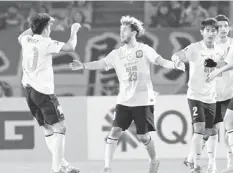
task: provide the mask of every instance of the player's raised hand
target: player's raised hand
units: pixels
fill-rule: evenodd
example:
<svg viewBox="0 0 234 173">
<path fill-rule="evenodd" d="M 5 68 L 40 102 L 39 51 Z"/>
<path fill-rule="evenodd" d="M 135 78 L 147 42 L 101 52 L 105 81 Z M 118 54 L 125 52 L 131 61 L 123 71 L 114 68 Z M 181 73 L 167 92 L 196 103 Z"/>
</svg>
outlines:
<svg viewBox="0 0 234 173">
<path fill-rule="evenodd" d="M 70 63 L 69 66 L 72 70 L 79 70 L 84 69 L 84 64 L 77 60 L 72 60 L 74 61 Z"/>
<path fill-rule="evenodd" d="M 213 80 L 213 79 L 219 75 L 219 74 L 218 70 L 215 70 L 211 72 L 208 76 L 206 81 L 209 82 Z"/>
<path fill-rule="evenodd" d="M 71 28 L 71 32 L 76 33 L 78 32 L 81 26 L 80 23 L 76 23 L 72 24 Z"/>
</svg>

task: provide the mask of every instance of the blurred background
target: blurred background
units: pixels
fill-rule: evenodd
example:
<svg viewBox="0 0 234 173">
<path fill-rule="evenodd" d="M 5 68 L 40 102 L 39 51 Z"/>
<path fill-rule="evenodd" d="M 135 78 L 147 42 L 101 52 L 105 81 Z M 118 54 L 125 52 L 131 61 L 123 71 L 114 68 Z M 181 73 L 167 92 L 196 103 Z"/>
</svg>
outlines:
<svg viewBox="0 0 234 173">
<path fill-rule="evenodd" d="M 33 13 L 40 12 L 46 12 L 53 16 L 56 20 L 53 30 L 52 38 L 61 41 L 66 41 L 69 37 L 69 29 L 72 23 L 77 22 L 82 23 L 83 27 L 78 34 L 78 44 L 75 53 L 61 53 L 55 57 L 54 62 L 56 90 L 56 94 L 60 96 L 74 96 L 115 95 L 118 93 L 118 82 L 114 70 L 108 72 L 102 71 L 92 71 L 72 72 L 68 67 L 68 63 L 77 58 L 83 62 L 87 62 L 99 59 L 105 56 L 113 49 L 119 46 L 119 29 L 121 16 L 126 15 L 131 15 L 143 21 L 147 31 L 145 36 L 141 40 L 152 47 L 166 59 L 170 59 L 172 53 L 186 47 L 189 43 L 202 39 L 199 32 L 200 21 L 208 17 L 214 17 L 218 14 L 223 14 L 229 17 L 232 25 L 233 1 L 124 1 L 83 1 L 51 2 L 30 1 L 26 2 L 0 2 L 0 82 L 0 95 L 6 97 L 23 95 L 20 84 L 21 72 L 21 58 L 20 47 L 16 40 L 17 36 L 23 31 L 28 28 L 28 20 Z M 156 66 L 152 66 L 152 77 L 155 90 L 160 94 L 185 94 L 187 88 L 188 72 L 184 73 L 165 69 Z"/>
<path fill-rule="evenodd" d="M 66 119 L 67 128 L 66 157 L 76 165 L 83 169 L 84 173 L 99 172 L 103 165 L 105 139 L 111 127 L 119 84 L 114 70 L 107 71 L 71 71 L 68 67 L 69 62 L 75 59 L 85 62 L 89 62 L 103 58 L 112 50 L 120 46 L 119 34 L 120 18 L 124 15 L 131 15 L 143 21 L 146 29 L 146 35 L 139 39 L 153 48 L 166 59 L 170 59 L 172 54 L 184 48 L 191 43 L 202 39 L 200 32 L 200 21 L 208 17 L 214 17 L 219 14 L 223 14 L 230 18 L 231 26 L 230 36 L 232 37 L 233 11 L 233 1 L 97 1 L 81 1 L 52 2 L 36 1 L 0 2 L 0 157 L 1 170 L 5 173 L 33 173 L 49 172 L 51 160 L 51 156 L 47 150 L 42 129 L 37 124 L 29 112 L 21 85 L 22 70 L 21 65 L 21 48 L 17 40 L 18 35 L 29 27 L 28 20 L 33 13 L 40 12 L 48 13 L 56 19 L 51 37 L 56 40 L 67 42 L 69 37 L 71 23 L 80 22 L 82 26 L 78 34 L 78 43 L 75 51 L 71 53 L 60 53 L 54 57 L 53 62 L 55 77 L 55 92 L 62 106 Z M 165 69 L 157 66 L 151 65 L 151 76 L 157 98 L 155 109 L 155 124 L 157 131 L 152 134 L 155 139 L 158 157 L 167 160 L 162 162 L 160 173 L 187 173 L 188 171 L 183 165 L 183 158 L 188 154 L 192 133 L 191 119 L 186 97 L 188 74 L 188 64 L 186 64 L 186 72 Z M 131 127 L 122 135 L 115 156 L 120 162 L 114 162 L 114 169 L 116 173 L 142 173 L 147 171 L 147 155 L 143 145 L 137 140 L 134 122 Z M 220 131 L 219 143 L 217 154 L 218 162 L 218 169 L 225 168 L 226 164 L 226 152 L 224 140 L 224 131 L 223 126 Z M 138 162 L 134 159 L 140 159 L 145 161 Z M 132 160 L 131 162 L 124 162 L 125 159 Z M 206 151 L 203 158 L 207 156 Z M 208 164 L 204 162 L 203 166 Z"/>
</svg>

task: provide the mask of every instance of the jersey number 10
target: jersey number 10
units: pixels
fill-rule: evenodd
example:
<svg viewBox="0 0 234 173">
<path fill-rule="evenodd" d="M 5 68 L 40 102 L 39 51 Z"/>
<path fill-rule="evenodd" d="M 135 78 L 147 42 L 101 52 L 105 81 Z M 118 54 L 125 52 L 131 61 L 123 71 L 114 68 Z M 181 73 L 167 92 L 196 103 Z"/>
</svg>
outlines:
<svg viewBox="0 0 234 173">
<path fill-rule="evenodd" d="M 30 57 L 27 62 L 27 68 L 29 71 L 33 71 L 36 70 L 37 66 L 38 58 L 38 50 L 35 46 L 34 48 L 33 46 L 32 51 L 29 55 L 32 55 L 32 58 Z"/>
</svg>

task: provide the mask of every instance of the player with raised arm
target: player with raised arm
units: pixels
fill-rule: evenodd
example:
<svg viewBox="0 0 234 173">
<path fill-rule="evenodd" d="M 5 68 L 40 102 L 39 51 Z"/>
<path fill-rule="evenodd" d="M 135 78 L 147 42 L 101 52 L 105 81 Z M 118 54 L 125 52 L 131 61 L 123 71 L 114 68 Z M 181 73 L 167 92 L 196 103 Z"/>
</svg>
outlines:
<svg viewBox="0 0 234 173">
<path fill-rule="evenodd" d="M 121 42 L 125 44 L 119 48 L 112 51 L 104 58 L 100 60 L 87 63 L 82 63 L 78 61 L 75 61 L 69 65 L 74 70 L 85 69 L 92 70 L 103 69 L 108 70 L 114 68 L 118 77 L 120 85 L 120 90 L 117 98 L 116 113 L 112 128 L 109 134 L 106 142 L 105 163 L 105 167 L 102 173 L 111 173 L 111 162 L 113 158 L 114 152 L 117 146 L 117 143 L 122 131 L 127 130 L 133 120 L 135 122 L 138 138 L 145 146 L 150 158 L 150 162 L 149 173 L 158 173 L 159 162 L 156 157 L 154 142 L 149 133 L 151 131 L 155 131 L 154 122 L 154 110 L 155 98 L 150 73 L 150 63 L 172 69 L 179 69 L 184 70 L 185 67 L 183 63 L 177 64 L 177 66 L 171 61 L 163 59 L 154 49 L 147 45 L 139 42 L 135 39 L 144 33 L 143 23 L 135 18 L 128 16 L 122 16 L 121 21 L 120 34 Z"/>
<path fill-rule="evenodd" d="M 70 38 L 67 43 L 56 41 L 50 38 L 51 29 L 54 19 L 47 14 L 43 13 L 34 14 L 30 19 L 30 28 L 22 33 L 18 38 L 18 40 L 22 47 L 22 66 L 23 72 L 22 83 L 26 93 L 26 99 L 30 110 L 32 114 L 36 119 L 39 125 L 44 128 L 45 140 L 48 148 L 52 155 L 52 168 L 51 173 L 79 173 L 80 171 L 69 164 L 64 158 L 65 137 L 66 129 L 64 122 L 64 115 L 57 98 L 54 93 L 54 77 L 52 65 L 52 54 L 62 51 L 74 51 L 77 43 L 77 33 L 80 27 L 80 24 L 76 23 L 72 25 L 71 30 Z"/>
<path fill-rule="evenodd" d="M 172 60 L 176 63 L 189 62 L 190 70 L 190 74 L 189 78 L 187 96 L 192 118 L 193 122 L 194 135 L 192 139 L 191 150 L 192 155 L 186 160 L 186 164 L 191 163 L 191 173 L 201 173 L 202 171 L 200 164 L 201 155 L 202 151 L 202 144 L 203 138 L 205 134 L 209 135 L 212 140 L 216 140 L 216 135 L 213 130 L 213 124 L 215 119 L 216 109 L 216 81 L 212 81 L 208 82 L 206 80 L 209 73 L 215 69 L 217 65 L 216 61 L 220 59 L 224 54 L 222 49 L 218 47 L 215 43 L 215 39 L 217 35 L 218 31 L 218 23 L 216 19 L 212 18 L 209 18 L 201 22 L 201 35 L 203 36 L 203 40 L 192 44 L 187 47 L 183 50 L 177 53 L 172 56 Z M 216 165 L 213 154 L 215 151 L 215 147 L 208 147 L 209 163 L 207 172 L 212 173 L 216 171 Z"/>
<path fill-rule="evenodd" d="M 227 132 L 227 138 L 229 147 L 231 152 L 233 153 L 233 98 L 232 96 L 231 100 L 228 105 L 224 118 L 223 117 L 224 126 Z M 227 64 L 222 67 L 213 71 L 208 77 L 208 81 L 212 81 L 215 77 L 217 77 L 224 72 L 230 71 L 233 72 L 233 45 L 232 45 L 225 60 L 223 61 Z M 223 173 L 233 173 L 233 163 L 231 163 L 226 166 L 228 167 L 221 172 Z M 233 88 L 233 84 L 230 84 L 229 86 L 232 90 Z"/>
</svg>

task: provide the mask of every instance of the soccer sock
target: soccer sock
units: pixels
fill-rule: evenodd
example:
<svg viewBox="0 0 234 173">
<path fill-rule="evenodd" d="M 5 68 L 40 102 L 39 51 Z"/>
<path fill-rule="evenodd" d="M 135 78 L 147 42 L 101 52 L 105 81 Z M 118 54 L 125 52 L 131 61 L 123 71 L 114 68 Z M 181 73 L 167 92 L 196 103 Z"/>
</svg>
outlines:
<svg viewBox="0 0 234 173">
<path fill-rule="evenodd" d="M 48 148 L 51 153 L 52 154 L 53 154 L 52 151 L 54 140 L 54 135 L 52 134 L 48 135 L 45 135 L 45 140 Z M 62 166 L 68 166 L 69 164 L 65 159 L 63 156 L 62 160 L 62 164 L 61 162 Z M 64 139 L 64 144 L 63 144 L 65 147 L 65 141 Z"/>
<path fill-rule="evenodd" d="M 65 134 L 57 132 L 54 132 L 54 144 L 52 150 L 53 156 L 52 169 L 57 172 L 58 171 L 60 170 L 62 163 L 62 159 L 64 156 L 64 146 Z"/>
<path fill-rule="evenodd" d="M 228 151 L 227 152 L 227 167 L 230 167 L 230 165 L 234 164 L 232 163 L 233 161 L 233 154 L 231 149 L 229 145 L 228 138 L 228 134 L 226 131 L 225 136 L 225 143 Z"/>
<path fill-rule="evenodd" d="M 202 134 L 194 133 L 193 137 L 192 138 L 192 144 L 194 156 L 194 163 L 195 167 L 198 166 L 200 166 L 201 155 L 202 151 L 202 144 L 203 136 Z"/>
<path fill-rule="evenodd" d="M 231 167 L 229 166 L 233 165 L 233 154 L 231 150 L 231 148 L 227 153 L 227 167 Z"/>
<path fill-rule="evenodd" d="M 194 158 L 193 159 L 194 155 L 192 150 L 193 148 L 191 146 L 191 151 L 189 153 L 187 157 L 188 162 L 192 163 Z"/>
<path fill-rule="evenodd" d="M 106 143 L 105 159 L 105 166 L 106 168 L 110 168 L 111 164 L 111 162 L 113 158 L 114 153 L 117 147 L 117 145 L 118 139 L 115 139 L 108 137 Z"/>
<path fill-rule="evenodd" d="M 207 142 L 207 149 L 209 161 L 209 165 L 210 165 L 214 168 L 216 168 L 216 161 L 215 163 L 216 156 L 216 152 L 218 141 L 218 134 L 216 134 L 214 135 L 209 137 L 209 140 Z"/>
<path fill-rule="evenodd" d="M 202 150 L 205 148 L 206 144 L 207 140 L 208 142 L 209 136 L 205 136 L 203 137 Z"/>
<path fill-rule="evenodd" d="M 48 134 L 50 135 L 45 135 L 45 138 L 46 144 L 51 154 L 52 154 L 53 140 L 53 134 Z"/>
<path fill-rule="evenodd" d="M 194 159 L 193 146 L 192 148 L 191 146 L 190 151 L 187 157 L 188 162 L 193 163 Z M 206 145 L 206 143 L 209 138 L 209 136 L 203 136 L 202 145 L 202 151 Z"/>
<path fill-rule="evenodd" d="M 232 152 L 233 152 L 233 129 L 228 131 L 227 130 L 228 136 L 228 142 Z"/>
<path fill-rule="evenodd" d="M 156 159 L 156 154 L 154 142 L 151 137 L 150 135 L 150 138 L 148 142 L 143 144 L 146 146 L 146 149 L 149 155 L 151 161 L 155 161 Z"/>
</svg>

